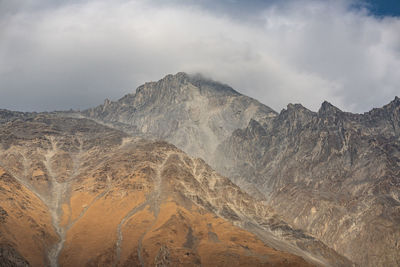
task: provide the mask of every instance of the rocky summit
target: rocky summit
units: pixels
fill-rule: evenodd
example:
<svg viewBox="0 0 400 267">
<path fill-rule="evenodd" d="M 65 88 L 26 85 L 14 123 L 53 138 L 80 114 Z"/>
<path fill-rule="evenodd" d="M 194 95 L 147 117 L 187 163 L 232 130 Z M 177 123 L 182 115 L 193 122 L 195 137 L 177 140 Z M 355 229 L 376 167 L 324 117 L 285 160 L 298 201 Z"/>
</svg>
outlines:
<svg viewBox="0 0 400 267">
<path fill-rule="evenodd" d="M 102 105 L 79 112 L 26 113 L 0 110 L 0 266 L 400 266 L 400 99 L 396 98 L 385 106 L 360 115 L 342 111 L 326 101 L 316 113 L 298 104 L 290 104 L 279 113 L 252 98 L 242 95 L 227 85 L 196 75 L 181 73 L 168 75 L 159 81 L 146 83 L 117 101 L 106 100 Z"/>
<path fill-rule="evenodd" d="M 210 159 L 219 144 L 229 137 L 234 130 L 246 127 L 251 118 L 259 119 L 269 116 L 275 116 L 276 112 L 256 100 L 242 95 L 226 85 L 209 80 L 199 75 L 190 75 L 181 72 L 174 75 L 169 75 L 157 82 L 150 82 L 138 87 L 134 94 L 129 94 L 114 102 L 106 100 L 103 105 L 83 111 L 82 115 L 102 122 L 135 135 L 165 140 L 172 143 L 191 155 L 205 159 Z"/>
</svg>

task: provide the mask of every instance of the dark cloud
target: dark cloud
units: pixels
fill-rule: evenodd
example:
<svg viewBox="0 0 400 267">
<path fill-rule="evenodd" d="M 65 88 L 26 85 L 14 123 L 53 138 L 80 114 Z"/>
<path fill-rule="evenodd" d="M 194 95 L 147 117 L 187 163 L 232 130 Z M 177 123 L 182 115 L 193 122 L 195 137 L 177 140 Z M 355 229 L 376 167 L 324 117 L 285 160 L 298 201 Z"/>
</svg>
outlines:
<svg viewBox="0 0 400 267">
<path fill-rule="evenodd" d="M 58 1 L 0 0 L 0 47 L 0 108 L 23 110 L 45 110 L 83 108 L 99 104 L 106 98 L 116 99 L 130 92 L 143 82 L 159 79 L 166 74 L 182 71 L 203 73 L 210 77 L 230 84 L 238 90 L 260 100 L 278 111 L 289 102 L 300 102 L 312 109 L 317 109 L 323 100 L 327 100 L 346 110 L 355 111 L 364 111 L 387 102 L 400 93 L 400 20 L 395 17 L 373 17 L 364 6 L 355 8 L 351 5 L 356 1 L 320 1 L 314 0 L 292 1 L 210 1 L 176 0 L 172 1 L 118 0 Z"/>
</svg>

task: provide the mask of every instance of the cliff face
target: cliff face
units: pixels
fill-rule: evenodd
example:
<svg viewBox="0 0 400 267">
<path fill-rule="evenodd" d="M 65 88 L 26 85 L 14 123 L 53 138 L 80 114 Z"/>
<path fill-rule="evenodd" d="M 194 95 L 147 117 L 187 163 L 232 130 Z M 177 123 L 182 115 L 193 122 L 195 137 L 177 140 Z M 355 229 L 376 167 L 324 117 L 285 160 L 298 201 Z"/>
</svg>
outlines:
<svg viewBox="0 0 400 267">
<path fill-rule="evenodd" d="M 252 119 L 247 128 L 235 131 L 218 149 L 219 157 L 224 159 L 215 167 L 238 184 L 250 184 L 254 187 L 247 187 L 247 191 L 257 190 L 263 192 L 271 205 L 291 223 L 319 238 L 339 252 L 363 266 L 396 266 L 400 264 L 400 130 L 400 99 L 396 97 L 392 102 L 385 106 L 361 115 L 343 112 L 325 101 L 317 113 L 312 112 L 299 105 L 290 105 L 276 117 L 260 123 Z"/>
<path fill-rule="evenodd" d="M 59 116 L 38 115 L 29 118 L 10 121 L 0 126 L 0 204 L 0 261 L 6 266 L 175 266 L 308 266 L 312 265 L 335 266 L 350 266 L 350 262 L 316 239 L 299 230 L 293 229 L 269 206 L 252 198 L 229 180 L 217 174 L 203 160 L 191 158 L 173 145 L 160 141 L 149 141 L 139 138 L 130 137 L 123 132 L 106 127 L 86 119 L 63 118 Z"/>
<path fill-rule="evenodd" d="M 228 86 L 205 79 L 199 76 L 191 76 L 184 73 L 179 73 L 175 75 L 169 75 L 157 82 L 146 83 L 138 88 L 134 94 L 129 94 L 114 103 L 106 99 L 105 104 L 82 112 L 84 116 L 110 124 L 115 127 L 140 136 L 160 139 L 168 141 L 193 156 L 200 157 L 208 160 L 214 153 L 217 146 L 231 134 L 236 129 L 246 127 L 251 118 L 260 118 L 277 115 L 274 111 L 255 100 L 240 94 Z"/>
</svg>

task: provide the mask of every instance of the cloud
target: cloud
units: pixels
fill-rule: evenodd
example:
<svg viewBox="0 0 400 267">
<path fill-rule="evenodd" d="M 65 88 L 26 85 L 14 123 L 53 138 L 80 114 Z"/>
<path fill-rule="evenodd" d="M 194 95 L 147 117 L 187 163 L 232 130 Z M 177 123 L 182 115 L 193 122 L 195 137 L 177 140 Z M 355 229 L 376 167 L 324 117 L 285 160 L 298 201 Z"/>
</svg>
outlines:
<svg viewBox="0 0 400 267">
<path fill-rule="evenodd" d="M 117 99 L 130 92 L 143 82 L 157 80 L 166 74 L 180 71 L 204 73 L 208 76 L 229 84 L 239 91 L 255 98 L 279 111 L 290 102 L 301 103 L 315 111 L 325 99 L 345 110 L 361 112 L 386 103 L 400 93 L 400 19 L 395 17 L 387 18 L 376 18 L 363 7 L 353 8 L 354 1 L 287 1 L 250 1 L 246 7 L 242 2 L 216 1 L 172 1 L 167 4 L 163 1 L 128 0 L 106 1 L 32 1 L 0 0 L 0 10 L 4 11 L 0 24 L 0 107 L 21 110 L 47 110 L 77 108 L 82 109 L 99 104 L 106 98 Z"/>
</svg>

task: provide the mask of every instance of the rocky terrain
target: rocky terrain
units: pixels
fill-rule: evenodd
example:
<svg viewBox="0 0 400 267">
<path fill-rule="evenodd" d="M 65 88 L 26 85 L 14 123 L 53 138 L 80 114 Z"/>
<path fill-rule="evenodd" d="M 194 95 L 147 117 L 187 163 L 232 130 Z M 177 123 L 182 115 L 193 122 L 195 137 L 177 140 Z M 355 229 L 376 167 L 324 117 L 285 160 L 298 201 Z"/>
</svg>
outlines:
<svg viewBox="0 0 400 267">
<path fill-rule="evenodd" d="M 279 113 L 225 85 L 201 77 L 179 73 L 167 76 L 160 81 L 147 83 L 115 102 L 107 100 L 103 105 L 80 112 L 29 113 L 0 110 L 0 261 L 3 266 L 180 266 L 194 265 L 215 266 L 241 265 L 260 266 L 353 266 L 399 266 L 400 259 L 400 99 L 396 97 L 390 104 L 363 114 L 344 112 L 325 101 L 318 112 L 313 112 L 298 104 L 291 104 Z M 218 175 L 212 168 L 230 179 Z"/>
<path fill-rule="evenodd" d="M 35 114 L 31 116 L 21 116 L 17 113 L 0 126 L 0 264 L 3 266 L 221 266 L 352 266 L 351 262 L 315 238 L 290 226 L 271 207 L 247 194 L 229 180 L 216 173 L 201 159 L 192 158 L 171 144 L 161 141 L 151 141 L 129 135 L 87 119 L 70 118 L 48 114 Z"/>
<path fill-rule="evenodd" d="M 213 155 L 218 145 L 228 137 L 234 130 L 246 127 L 251 119 L 263 118 L 267 116 L 275 116 L 275 111 L 253 99 L 238 93 L 229 86 L 209 80 L 197 75 L 193 76 L 181 72 L 175 75 L 169 75 L 157 82 L 150 82 L 138 87 L 134 94 L 129 94 L 114 102 L 106 100 L 103 105 L 81 112 L 84 116 L 107 124 L 135 135 L 140 136 L 165 140 L 177 146 L 192 156 L 208 159 Z"/>
<path fill-rule="evenodd" d="M 344 112 L 325 101 L 318 112 L 313 112 L 297 104 L 291 104 L 279 114 L 255 100 L 240 94 L 228 86 L 196 76 L 179 73 L 175 75 L 169 75 L 157 82 L 151 82 L 139 87 L 135 93 L 127 95 L 115 102 L 107 100 L 103 105 L 84 111 L 80 115 L 111 126 L 137 136 L 166 140 L 193 156 L 201 157 L 215 169 L 255 197 L 265 201 L 290 223 L 320 239 L 332 248 L 361 266 L 400 266 L 400 148 L 399 144 L 400 122 L 400 100 L 396 97 L 394 101 L 383 107 L 374 109 L 364 114 L 353 114 Z"/>
<path fill-rule="evenodd" d="M 363 266 L 398 266 L 400 262 L 400 112 L 400 99 L 396 97 L 392 102 L 382 108 L 376 109 L 362 115 L 343 112 L 327 102 L 323 103 L 319 111 L 314 113 L 299 105 L 290 105 L 276 117 L 259 122 L 252 120 L 247 128 L 235 131 L 218 149 L 219 156 L 224 158 L 217 168 L 238 184 L 242 182 L 250 183 L 267 197 L 271 205 L 291 223 L 319 238 L 339 252 Z"/>
</svg>

